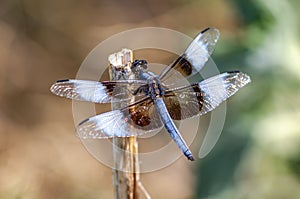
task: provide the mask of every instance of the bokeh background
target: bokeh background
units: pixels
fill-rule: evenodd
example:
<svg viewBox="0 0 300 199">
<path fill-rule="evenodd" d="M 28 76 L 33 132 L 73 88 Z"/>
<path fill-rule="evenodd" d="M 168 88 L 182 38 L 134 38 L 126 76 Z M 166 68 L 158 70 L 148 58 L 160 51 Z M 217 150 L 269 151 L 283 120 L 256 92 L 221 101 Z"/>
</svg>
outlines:
<svg viewBox="0 0 300 199">
<path fill-rule="evenodd" d="M 234 70 L 238 69 L 249 74 L 253 82 L 228 101 L 225 127 L 218 143 L 208 156 L 194 163 L 187 162 L 183 156 L 171 166 L 155 172 L 141 175 L 142 181 L 152 198 L 243 199 L 261 198 L 265 199 L 300 198 L 300 67 L 299 18 L 300 1 L 294 0 L 251 0 L 247 1 L 229 0 L 197 1 L 161 0 L 110 1 L 82 0 L 74 1 L 2 0 L 0 4 L 0 167 L 0 199 L 24 198 L 29 199 L 67 198 L 76 199 L 113 198 L 112 179 L 111 169 L 102 165 L 89 155 L 74 134 L 71 101 L 53 96 L 48 89 L 56 79 L 75 77 L 80 64 L 89 52 L 100 42 L 112 35 L 133 28 L 149 26 L 170 28 L 186 34 L 192 37 L 205 27 L 212 26 L 220 29 L 221 38 L 212 57 L 221 71 Z M 194 151 L 200 148 L 194 145 Z"/>
</svg>

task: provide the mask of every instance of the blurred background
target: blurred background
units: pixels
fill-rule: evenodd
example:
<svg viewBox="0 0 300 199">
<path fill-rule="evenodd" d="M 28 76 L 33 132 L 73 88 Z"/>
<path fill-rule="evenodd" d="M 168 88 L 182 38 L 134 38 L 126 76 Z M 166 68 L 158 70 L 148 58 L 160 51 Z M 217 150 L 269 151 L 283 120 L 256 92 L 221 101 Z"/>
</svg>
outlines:
<svg viewBox="0 0 300 199">
<path fill-rule="evenodd" d="M 74 78 L 81 63 L 88 53 L 99 43 L 114 34 L 133 28 L 150 26 L 170 28 L 193 37 L 201 30 L 209 26 L 218 28 L 222 34 L 212 57 L 221 71 L 240 70 L 249 74 L 253 81 L 228 101 L 226 123 L 222 134 L 216 146 L 208 156 L 191 164 L 183 157 L 167 168 L 141 176 L 143 184 L 153 198 L 245 199 L 260 198 L 266 199 L 299 198 L 300 194 L 300 68 L 299 15 L 300 2 L 296 0 L 283 1 L 279 0 L 251 0 L 247 1 L 229 0 L 198 1 L 160 0 L 111 1 L 82 0 L 74 1 L 2 0 L 0 4 L 0 184 L 0 199 L 22 198 L 31 199 L 65 198 L 76 199 L 113 198 L 111 169 L 104 166 L 89 155 L 74 134 L 71 101 L 53 96 L 48 89 L 56 79 Z M 194 151 L 199 150 L 196 145 Z"/>
</svg>

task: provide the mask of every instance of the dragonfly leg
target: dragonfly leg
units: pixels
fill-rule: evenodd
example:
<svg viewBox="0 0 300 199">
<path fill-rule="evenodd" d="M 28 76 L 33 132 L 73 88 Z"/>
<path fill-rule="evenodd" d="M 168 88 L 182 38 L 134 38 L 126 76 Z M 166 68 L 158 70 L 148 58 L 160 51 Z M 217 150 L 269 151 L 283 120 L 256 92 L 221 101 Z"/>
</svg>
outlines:
<svg viewBox="0 0 300 199">
<path fill-rule="evenodd" d="M 136 95 L 139 93 L 143 93 L 141 92 L 148 93 L 148 88 L 145 86 L 140 86 L 139 88 L 135 90 L 135 91 L 131 94 Z"/>
</svg>

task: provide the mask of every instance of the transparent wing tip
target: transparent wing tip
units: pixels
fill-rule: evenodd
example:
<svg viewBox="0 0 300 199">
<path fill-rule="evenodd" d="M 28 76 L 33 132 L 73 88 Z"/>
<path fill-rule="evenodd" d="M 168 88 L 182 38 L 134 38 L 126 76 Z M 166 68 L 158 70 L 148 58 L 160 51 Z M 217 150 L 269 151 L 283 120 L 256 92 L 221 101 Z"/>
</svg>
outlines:
<svg viewBox="0 0 300 199">
<path fill-rule="evenodd" d="M 243 87 L 251 82 L 251 78 L 246 74 L 239 71 L 230 71 L 232 72 L 227 72 L 227 75 L 225 75 L 225 79 L 223 80 L 225 84 L 223 85 L 226 87 L 224 87 L 228 96 L 226 97 L 229 97 L 236 93 L 239 90 Z"/>
<path fill-rule="evenodd" d="M 219 38 L 220 34 L 219 30 L 217 28 L 211 27 L 209 27 L 205 29 L 200 32 L 200 34 L 204 35 L 207 34 L 214 36 L 215 38 Z"/>
<path fill-rule="evenodd" d="M 198 43 L 200 45 L 206 46 L 207 50 L 209 53 L 210 54 L 212 53 L 214 49 L 214 45 L 216 44 L 220 36 L 220 33 L 218 29 L 209 27 L 200 32 L 200 34 L 196 37 L 194 41 Z"/>
<path fill-rule="evenodd" d="M 69 81 L 69 79 L 62 79 L 64 80 L 59 80 L 50 87 L 50 91 L 54 94 L 59 96 L 63 96 L 63 94 L 61 92 L 61 85 Z"/>
<path fill-rule="evenodd" d="M 72 100 L 72 96 L 74 95 L 74 93 L 71 88 L 72 88 L 72 80 L 70 79 L 61 79 L 63 80 L 58 80 L 50 87 L 50 91 L 54 94 L 61 97 L 71 98 Z"/>
<path fill-rule="evenodd" d="M 102 136 L 104 135 L 100 133 L 95 130 L 96 126 L 96 123 L 94 122 L 89 118 L 88 118 L 80 122 L 76 128 L 76 133 L 75 131 L 76 136 L 80 138 L 81 139 L 101 139 L 109 136 Z"/>
<path fill-rule="evenodd" d="M 227 81 L 231 81 L 234 80 L 235 82 L 235 84 L 234 85 L 240 88 L 246 85 L 251 82 L 251 80 L 250 76 L 242 72 L 238 71 L 230 71 L 226 73 L 229 74 L 227 78 Z"/>
</svg>

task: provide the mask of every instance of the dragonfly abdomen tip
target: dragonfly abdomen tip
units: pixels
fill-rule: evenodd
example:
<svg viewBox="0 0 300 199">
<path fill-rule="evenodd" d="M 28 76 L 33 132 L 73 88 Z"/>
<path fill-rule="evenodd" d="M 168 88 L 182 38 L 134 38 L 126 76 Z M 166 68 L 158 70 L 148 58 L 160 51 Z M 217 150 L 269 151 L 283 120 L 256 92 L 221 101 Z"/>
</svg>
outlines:
<svg viewBox="0 0 300 199">
<path fill-rule="evenodd" d="M 187 157 L 189 159 L 187 160 L 194 161 L 195 161 L 194 157 L 191 155 Z"/>
</svg>

